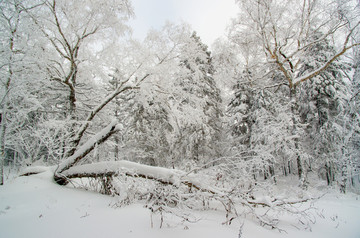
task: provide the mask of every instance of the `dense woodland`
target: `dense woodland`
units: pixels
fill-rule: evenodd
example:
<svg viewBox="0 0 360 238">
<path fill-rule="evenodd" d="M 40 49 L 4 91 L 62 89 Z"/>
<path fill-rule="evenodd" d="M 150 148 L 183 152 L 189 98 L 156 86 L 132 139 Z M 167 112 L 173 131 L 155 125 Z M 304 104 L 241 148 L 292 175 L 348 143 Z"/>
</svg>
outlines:
<svg viewBox="0 0 360 238">
<path fill-rule="evenodd" d="M 357 1 L 336 0 L 332 1 L 310 0 L 244 0 L 238 1 L 239 15 L 228 25 L 227 36 L 219 39 L 209 48 L 189 25 L 168 23 L 160 31 L 152 30 L 143 41 L 132 39 L 128 20 L 134 15 L 130 0 L 91 1 L 41 0 L 0 0 L 0 102 L 1 122 L 0 141 L 1 169 L 0 184 L 4 182 L 4 168 L 22 168 L 39 165 L 55 166 L 54 179 L 63 186 L 73 179 L 85 177 L 100 181 L 102 193 L 121 194 L 127 186 L 114 186 L 114 180 L 125 184 L 137 179 L 143 179 L 132 192 L 127 191 L 127 200 L 142 198 L 146 178 L 157 184 L 148 199 L 155 204 L 189 204 L 190 198 L 214 199 L 227 197 L 231 202 L 240 197 L 244 207 L 255 203 L 270 205 L 253 198 L 252 192 L 259 188 L 266 190 L 280 178 L 297 178 L 299 187 L 306 190 L 313 180 L 321 180 L 343 192 L 359 190 L 360 152 L 360 37 L 359 18 L 360 8 Z M 272 221 L 258 216 L 261 222 L 272 225 Z M 275 206 L 285 205 L 278 199 Z M 230 202 L 225 207 L 231 210 Z"/>
</svg>

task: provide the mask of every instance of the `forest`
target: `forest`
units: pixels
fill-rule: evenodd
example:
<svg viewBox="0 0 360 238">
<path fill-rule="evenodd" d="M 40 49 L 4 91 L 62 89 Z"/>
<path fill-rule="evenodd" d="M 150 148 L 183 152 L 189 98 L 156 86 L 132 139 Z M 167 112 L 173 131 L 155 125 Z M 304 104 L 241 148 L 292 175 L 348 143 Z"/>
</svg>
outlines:
<svg viewBox="0 0 360 238">
<path fill-rule="evenodd" d="M 280 197 L 273 189 L 281 182 L 305 192 L 320 181 L 342 193 L 360 192 L 360 6 L 357 0 L 236 0 L 239 8 L 237 17 L 230 22 L 225 37 L 220 38 L 211 46 L 206 46 L 193 28 L 185 23 L 166 23 L 161 30 L 151 30 L 143 41 L 133 39 L 128 21 L 135 16 L 130 0 L 80 1 L 55 0 L 0 0 L 0 185 L 6 184 L 8 170 L 17 170 L 20 176 L 31 176 L 50 168 L 56 184 L 82 187 L 108 195 L 121 197 L 122 206 L 144 200 L 152 212 L 174 212 L 174 207 L 185 209 L 208 208 L 213 201 L 221 203 L 226 211 L 226 224 L 240 216 L 237 206 L 241 205 L 263 225 L 277 229 L 277 220 L 269 214 L 261 215 L 255 208 L 259 206 L 296 213 L 292 205 L 310 200 L 316 197 L 293 197 L 290 191 L 285 197 Z"/>
</svg>

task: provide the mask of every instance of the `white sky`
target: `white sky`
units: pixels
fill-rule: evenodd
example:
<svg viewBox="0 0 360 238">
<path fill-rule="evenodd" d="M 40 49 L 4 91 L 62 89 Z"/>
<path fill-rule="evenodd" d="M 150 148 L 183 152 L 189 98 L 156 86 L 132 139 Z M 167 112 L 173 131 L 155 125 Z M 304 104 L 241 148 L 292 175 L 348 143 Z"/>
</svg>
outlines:
<svg viewBox="0 0 360 238">
<path fill-rule="evenodd" d="M 177 23 L 183 21 L 190 24 L 195 32 L 196 30 L 203 42 L 210 46 L 216 38 L 224 35 L 225 29 L 230 20 L 230 18 L 235 17 L 238 10 L 234 0 L 132 0 L 136 18 L 129 23 L 133 29 L 133 37 L 140 39 L 144 39 L 148 31 L 148 30 L 152 28 L 160 30 L 167 20 Z"/>
</svg>

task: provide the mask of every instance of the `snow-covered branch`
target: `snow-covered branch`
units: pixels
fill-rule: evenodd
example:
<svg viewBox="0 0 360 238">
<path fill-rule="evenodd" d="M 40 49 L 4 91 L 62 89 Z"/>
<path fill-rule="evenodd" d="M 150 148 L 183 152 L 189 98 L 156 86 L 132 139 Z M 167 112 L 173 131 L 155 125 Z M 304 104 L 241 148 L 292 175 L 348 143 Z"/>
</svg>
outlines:
<svg viewBox="0 0 360 238">
<path fill-rule="evenodd" d="M 295 87 L 299 85 L 299 84 L 312 78 L 318 75 L 328 68 L 331 64 L 346 52 L 350 49 L 352 48 L 360 45 L 360 42 L 352 43 L 354 44 L 348 45 L 348 44 L 351 37 L 356 28 L 360 25 L 360 20 L 349 32 L 346 37 L 341 50 L 320 67 L 313 71 L 305 75 L 295 79 L 294 81 L 294 85 Z"/>
<path fill-rule="evenodd" d="M 55 181 L 59 183 L 59 184 L 63 184 L 67 182 L 64 180 L 62 175 L 60 174 L 64 171 L 70 168 L 83 158 L 95 148 L 95 146 L 100 144 L 107 140 L 107 139 L 117 131 L 118 131 L 117 122 L 115 119 L 113 122 L 112 122 L 106 127 L 94 136 L 79 148 L 78 149 L 73 155 L 69 157 L 60 164 L 55 172 L 54 177 Z"/>
<path fill-rule="evenodd" d="M 111 101 L 117 96 L 122 93 L 128 90 L 130 90 L 134 88 L 134 86 L 122 86 L 125 84 L 121 84 L 115 91 L 108 96 L 97 106 L 90 112 L 84 123 L 79 129 L 73 139 L 73 141 L 74 147 L 69 150 L 66 154 L 66 157 L 71 156 L 75 153 L 78 144 L 79 144 L 82 137 L 89 126 L 94 117 Z"/>
</svg>

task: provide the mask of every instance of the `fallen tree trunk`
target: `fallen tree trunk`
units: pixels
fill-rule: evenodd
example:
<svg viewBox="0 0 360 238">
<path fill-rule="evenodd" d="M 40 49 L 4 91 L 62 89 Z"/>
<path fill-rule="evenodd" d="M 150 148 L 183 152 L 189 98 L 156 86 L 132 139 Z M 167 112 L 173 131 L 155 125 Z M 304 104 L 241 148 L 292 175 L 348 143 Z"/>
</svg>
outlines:
<svg viewBox="0 0 360 238">
<path fill-rule="evenodd" d="M 120 161 L 114 161 L 102 162 L 90 164 L 75 166 L 72 167 L 62 173 L 62 176 L 67 179 L 89 177 L 95 177 L 93 178 L 113 176 L 120 174 L 125 174 L 126 176 L 137 177 L 153 180 L 165 185 L 172 185 L 177 187 L 181 184 L 194 188 L 201 191 L 219 195 L 224 195 L 223 192 L 219 191 L 215 188 L 211 188 L 202 184 L 198 179 L 185 173 L 184 171 L 159 167 L 150 166 L 124 160 Z"/>
<path fill-rule="evenodd" d="M 163 184 L 169 184 L 173 185 L 178 184 L 179 179 L 183 172 L 178 170 L 169 169 L 158 167 L 154 167 L 133 162 L 124 160 L 120 161 L 114 161 L 102 162 L 90 164 L 75 166 L 61 173 L 69 179 L 73 178 L 92 177 L 108 176 L 120 174 L 122 173 L 128 176 L 146 178 L 150 179 L 155 180 Z"/>
<path fill-rule="evenodd" d="M 207 177 L 200 174 L 192 175 L 180 170 L 149 166 L 133 162 L 123 160 L 121 161 L 111 161 L 89 164 L 72 166 L 61 173 L 57 172 L 54 175 L 55 181 L 60 182 L 55 179 L 62 179 L 65 183 L 60 183 L 62 186 L 71 179 L 78 178 L 97 178 L 102 179 L 103 185 L 103 194 L 111 194 L 111 181 L 114 176 L 123 175 L 138 178 L 142 178 L 155 181 L 162 185 L 170 185 L 174 187 L 174 193 L 187 193 L 192 194 L 192 191 L 176 190 L 181 185 L 191 188 L 203 193 L 204 198 L 210 200 L 214 199 L 222 203 L 226 212 L 226 222 L 223 224 L 229 224 L 243 214 L 237 213 L 237 206 L 240 205 L 248 210 L 246 213 L 250 213 L 263 225 L 282 231 L 278 226 L 278 221 L 275 217 L 268 216 L 266 211 L 263 215 L 261 209 L 257 211 L 256 207 L 261 206 L 271 210 L 291 213 L 302 217 L 308 220 L 307 209 L 302 210 L 296 207 L 292 210 L 294 204 L 304 203 L 318 198 L 305 198 L 292 200 L 283 198 L 265 197 L 256 198 L 250 197 L 244 192 L 239 192 L 233 193 L 238 189 L 234 188 L 231 191 L 213 186 L 206 185 L 206 181 L 212 181 Z M 25 169 L 21 175 L 26 176 L 43 172 L 50 170 L 40 167 Z M 165 202 L 158 206 L 172 206 Z M 171 203 L 173 201 L 165 198 L 163 202 L 167 201 Z M 157 195 L 161 198 L 164 195 L 161 193 Z M 113 131 L 108 129 L 106 135 Z M 187 202 L 188 196 L 184 196 L 187 198 L 182 202 Z M 194 199 L 199 199 L 195 195 Z M 102 135 L 99 139 L 104 138 Z"/>
<path fill-rule="evenodd" d="M 182 184 L 190 188 L 193 188 L 203 193 L 209 199 L 215 199 L 221 202 L 224 206 L 227 213 L 227 219 L 226 223 L 230 224 L 232 220 L 240 216 L 236 210 L 236 204 L 249 208 L 262 225 L 267 225 L 273 228 L 277 227 L 276 219 L 269 218 L 265 215 L 259 215 L 255 210 L 255 206 L 262 206 L 270 208 L 291 206 L 298 203 L 303 203 L 312 199 L 306 199 L 290 201 L 276 198 L 263 200 L 251 199 L 240 192 L 233 193 L 238 189 L 234 188 L 230 191 L 219 189 L 208 185 L 203 181 L 211 181 L 210 179 L 202 177 L 198 174 L 190 174 L 180 170 L 157 167 L 150 166 L 128 161 L 111 161 L 82 165 L 76 165 L 80 161 L 94 149 L 96 145 L 103 143 L 112 135 L 120 129 L 117 121 L 113 121 L 106 127 L 78 148 L 76 152 L 61 163 L 54 172 L 53 179 L 60 185 L 67 185 L 70 179 L 87 177 L 102 178 L 104 183 L 104 191 L 109 193 L 111 185 L 112 177 L 120 174 L 133 177 L 138 177 L 156 181 L 163 185 L 171 185 L 177 188 Z M 32 169 L 24 171 L 23 175 L 29 175 L 43 172 L 43 169 Z M 230 218 L 229 214 L 234 212 L 235 216 Z M 285 207 L 284 211 L 289 211 Z"/>
<path fill-rule="evenodd" d="M 74 166 L 63 172 L 62 175 L 68 179 L 89 177 L 94 178 L 110 178 L 114 176 L 123 175 L 133 177 L 143 178 L 156 181 L 163 185 L 172 185 L 175 189 L 182 185 L 195 189 L 208 195 L 203 194 L 209 199 L 215 199 L 223 204 L 226 212 L 227 219 L 225 223 L 230 224 L 232 220 L 237 218 L 242 214 L 238 214 L 236 206 L 241 205 L 247 208 L 262 225 L 266 225 L 274 229 L 282 230 L 277 227 L 277 219 L 270 217 L 265 214 L 259 214 L 259 211 L 255 210 L 258 206 L 265 207 L 276 210 L 276 207 L 288 212 L 302 215 L 306 218 L 306 212 L 301 211 L 297 208 L 293 211 L 291 211 L 291 207 L 296 204 L 307 202 L 318 198 L 306 198 L 291 200 L 289 199 L 269 197 L 251 198 L 241 193 L 235 194 L 231 191 L 220 189 L 206 185 L 205 181 L 209 181 L 206 177 L 199 175 L 190 175 L 184 171 L 160 167 L 156 167 L 123 160 L 124 161 L 112 161 L 89 164 L 84 165 Z M 230 216 L 230 214 L 234 214 L 234 216 Z"/>
</svg>

